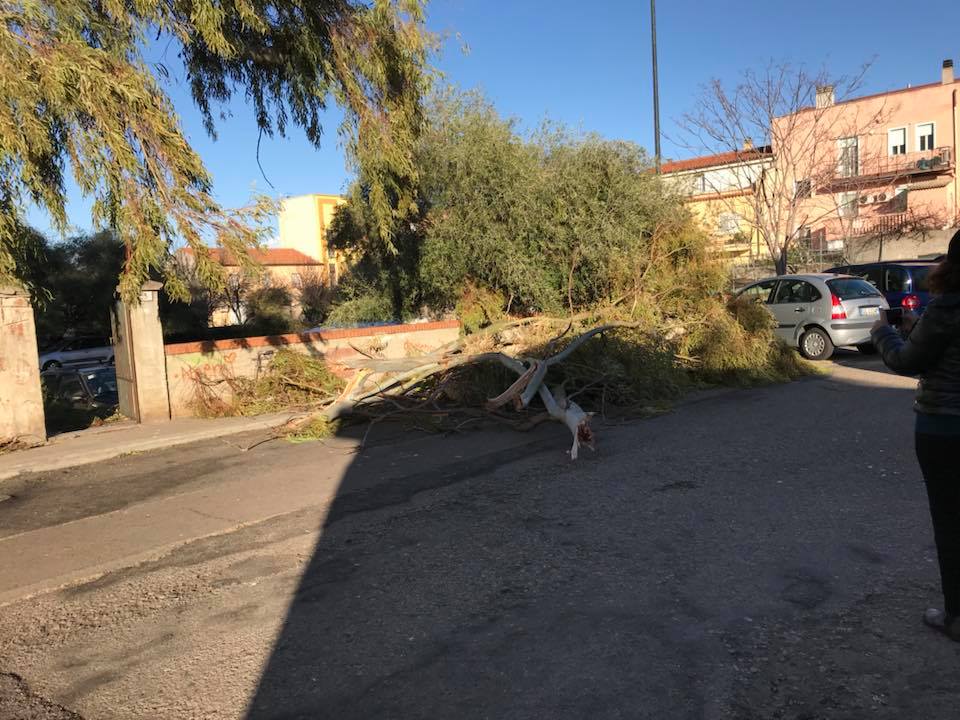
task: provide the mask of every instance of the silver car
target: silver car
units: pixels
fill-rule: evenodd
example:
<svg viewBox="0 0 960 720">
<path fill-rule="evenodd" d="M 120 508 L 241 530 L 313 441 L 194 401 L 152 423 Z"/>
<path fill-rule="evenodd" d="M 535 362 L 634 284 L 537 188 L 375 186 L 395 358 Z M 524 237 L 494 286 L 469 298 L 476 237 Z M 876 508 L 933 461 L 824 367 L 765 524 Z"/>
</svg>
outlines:
<svg viewBox="0 0 960 720">
<path fill-rule="evenodd" d="M 39 356 L 40 369 L 44 371 L 68 366 L 87 365 L 98 363 L 113 363 L 114 353 L 110 338 L 102 337 L 76 337 L 61 342 L 53 347 L 43 352 Z"/>
<path fill-rule="evenodd" d="M 776 333 L 788 343 L 797 348 L 804 357 L 813 360 L 825 360 L 832 356 L 835 347 L 852 346 L 865 353 L 874 352 L 869 332 L 881 310 L 890 307 L 884 297 L 872 284 L 858 277 L 829 274 L 798 274 L 768 278 L 749 285 L 740 291 L 736 297 L 751 299 L 764 304 L 774 317 L 777 324 Z"/>
</svg>

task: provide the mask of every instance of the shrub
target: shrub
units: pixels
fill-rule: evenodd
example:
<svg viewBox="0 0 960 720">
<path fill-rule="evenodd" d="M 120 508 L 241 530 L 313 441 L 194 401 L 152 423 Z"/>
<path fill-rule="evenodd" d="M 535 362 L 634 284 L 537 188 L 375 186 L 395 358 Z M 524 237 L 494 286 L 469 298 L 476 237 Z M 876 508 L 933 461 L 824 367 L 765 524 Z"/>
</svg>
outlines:
<svg viewBox="0 0 960 720">
<path fill-rule="evenodd" d="M 394 319 L 392 302 L 384 294 L 371 291 L 364 294 L 341 302 L 333 307 L 327 318 L 327 325 L 333 327 L 373 323 L 389 322 Z"/>
</svg>

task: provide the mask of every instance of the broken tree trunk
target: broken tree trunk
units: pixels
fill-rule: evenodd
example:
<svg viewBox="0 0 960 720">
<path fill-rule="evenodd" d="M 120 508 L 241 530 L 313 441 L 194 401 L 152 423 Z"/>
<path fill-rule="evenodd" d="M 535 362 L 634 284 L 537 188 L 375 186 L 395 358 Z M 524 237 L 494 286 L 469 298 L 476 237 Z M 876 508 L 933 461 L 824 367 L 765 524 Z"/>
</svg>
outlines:
<svg viewBox="0 0 960 720">
<path fill-rule="evenodd" d="M 402 403 L 415 389 L 437 376 L 466 365 L 485 363 L 499 363 L 518 375 L 518 380 L 498 396 L 487 401 L 486 410 L 492 412 L 512 402 L 519 410 L 527 408 L 535 397 L 539 397 L 549 417 L 565 425 L 572 434 L 571 459 L 577 459 L 581 445 L 594 449 L 594 435 L 589 423 L 592 415 L 567 397 L 562 387 L 552 390 L 544 383 L 550 368 L 561 363 L 577 349 L 592 338 L 617 328 L 637 326 L 633 324 L 620 323 L 602 325 L 574 337 L 563 350 L 546 358 L 532 358 L 514 357 L 501 351 L 466 353 L 462 340 L 429 355 L 396 360 L 365 358 L 344 362 L 345 366 L 355 369 L 357 373 L 338 398 L 320 412 L 326 420 L 333 421 L 355 414 L 367 414 L 373 408 L 393 405 L 394 409 L 383 414 L 390 414 L 416 410 L 417 406 Z"/>
</svg>

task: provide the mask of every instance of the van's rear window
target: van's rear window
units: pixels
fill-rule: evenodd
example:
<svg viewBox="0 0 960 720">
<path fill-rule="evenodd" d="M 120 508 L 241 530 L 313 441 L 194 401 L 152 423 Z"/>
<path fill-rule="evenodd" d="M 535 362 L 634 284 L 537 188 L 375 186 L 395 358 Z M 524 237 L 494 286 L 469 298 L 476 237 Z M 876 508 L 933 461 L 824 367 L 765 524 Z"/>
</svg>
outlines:
<svg viewBox="0 0 960 720">
<path fill-rule="evenodd" d="M 917 266 L 909 268 L 913 279 L 913 292 L 929 292 L 928 276 L 932 266 Z"/>
<path fill-rule="evenodd" d="M 882 295 L 875 286 L 865 280 L 857 278 L 841 278 L 827 281 L 827 285 L 833 294 L 837 296 L 840 300 L 854 300 L 869 297 L 881 297 Z"/>
</svg>

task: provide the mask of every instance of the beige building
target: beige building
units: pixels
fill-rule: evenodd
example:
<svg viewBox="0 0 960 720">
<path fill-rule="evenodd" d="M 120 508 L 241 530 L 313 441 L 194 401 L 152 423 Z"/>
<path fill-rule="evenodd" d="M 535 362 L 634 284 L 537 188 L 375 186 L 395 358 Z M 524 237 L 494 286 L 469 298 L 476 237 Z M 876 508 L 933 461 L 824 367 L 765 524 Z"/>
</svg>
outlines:
<svg viewBox="0 0 960 720">
<path fill-rule="evenodd" d="M 343 268 L 343 256 L 327 246 L 327 232 L 332 222 L 336 208 L 346 201 L 339 195 L 311 194 L 287 198 L 282 201 L 279 216 L 279 239 L 277 244 L 280 249 L 289 249 L 297 251 L 322 263 L 331 284 L 335 284 Z"/>
<path fill-rule="evenodd" d="M 294 303 L 291 307 L 291 314 L 296 315 L 299 311 L 299 304 L 296 299 L 297 289 L 301 287 L 304 276 L 315 273 L 322 276 L 329 271 L 325 264 L 297 250 L 288 248 L 270 248 L 261 250 L 251 250 L 249 254 L 252 260 L 262 266 L 265 274 L 272 283 L 288 287 L 293 291 Z M 221 306 L 215 310 L 211 318 L 211 326 L 218 327 L 239 324 L 243 319 L 238 317 L 236 308 Z M 211 248 L 211 258 L 225 267 L 229 275 L 235 275 L 240 272 L 240 265 L 230 253 L 218 248 Z M 186 258 L 192 258 L 193 254 L 191 249 L 187 248 L 180 251 Z"/>
</svg>

